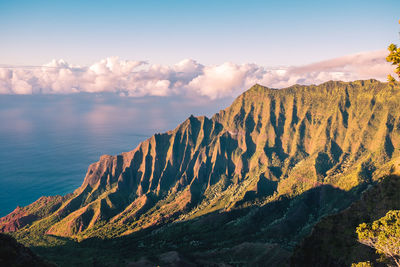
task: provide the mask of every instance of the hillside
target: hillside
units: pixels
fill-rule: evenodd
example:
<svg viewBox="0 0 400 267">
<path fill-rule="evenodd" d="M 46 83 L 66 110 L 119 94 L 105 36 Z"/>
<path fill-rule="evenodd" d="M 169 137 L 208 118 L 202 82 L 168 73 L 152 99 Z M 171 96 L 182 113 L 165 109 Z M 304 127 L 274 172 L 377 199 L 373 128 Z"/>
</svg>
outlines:
<svg viewBox="0 0 400 267">
<path fill-rule="evenodd" d="M 12 237 L 5 234 L 0 233 L 0 266 L 4 266 L 23 267 L 27 266 L 36 267 L 52 267 L 56 266 L 51 263 L 45 261 L 36 255 L 29 249 L 20 244 Z"/>
<path fill-rule="evenodd" d="M 311 235 L 306 237 L 296 250 L 292 259 L 293 266 L 349 266 L 355 262 L 362 262 L 369 261 L 374 263 L 374 266 L 384 266 L 386 265 L 376 261 L 379 257 L 374 250 L 367 246 L 363 245 L 357 241 L 356 229 L 358 225 L 364 222 L 370 223 L 384 216 L 390 210 L 400 210 L 400 176 L 387 176 L 379 183 L 363 194 L 362 198 L 354 203 L 349 208 L 338 214 L 332 215 L 322 219 L 314 228 Z M 314 253 L 317 249 L 319 253 Z"/>
<path fill-rule="evenodd" d="M 183 252 L 190 262 L 217 252 L 222 262 L 227 262 L 227 254 L 239 246 L 241 250 L 253 246 L 268 246 L 277 255 L 273 263 L 282 262 L 297 243 L 310 233 L 313 225 L 325 216 L 343 210 L 360 197 L 369 184 L 377 182 L 380 177 L 397 172 L 400 153 L 400 90 L 374 80 L 350 82 L 329 82 L 316 86 L 294 86 L 276 91 L 256 84 L 236 99 L 231 106 L 209 118 L 192 116 L 172 131 L 152 136 L 133 150 L 116 156 L 105 155 L 89 167 L 83 183 L 72 195 L 43 198 L 27 207 L 20 208 L 0 220 L 0 229 L 6 232 L 15 231 L 14 236 L 20 241 L 45 253 L 40 248 L 71 246 L 70 242 L 81 241 L 82 246 L 91 240 L 111 239 L 117 242 L 128 242 L 131 249 L 144 240 L 152 239 L 152 244 L 144 244 L 143 255 L 124 255 L 126 259 L 171 251 Z M 153 243 L 164 241 L 155 251 Z M 201 255 L 193 256 L 198 251 Z"/>
</svg>

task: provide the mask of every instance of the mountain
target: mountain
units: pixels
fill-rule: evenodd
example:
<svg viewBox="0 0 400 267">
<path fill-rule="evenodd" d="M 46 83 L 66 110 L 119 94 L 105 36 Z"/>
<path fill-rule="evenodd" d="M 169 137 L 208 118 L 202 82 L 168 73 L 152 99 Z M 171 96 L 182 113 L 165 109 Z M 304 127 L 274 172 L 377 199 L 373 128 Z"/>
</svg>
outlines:
<svg viewBox="0 0 400 267">
<path fill-rule="evenodd" d="M 240 251 L 264 251 L 244 262 L 279 264 L 287 264 L 288 256 L 294 248 L 324 216 L 341 211 L 358 199 L 368 186 L 378 182 L 380 177 L 398 172 L 400 133 L 400 90 L 390 85 L 373 80 L 349 82 L 329 82 L 319 85 L 302 86 L 296 85 L 285 89 L 277 90 L 255 85 L 236 99 L 231 106 L 209 118 L 191 116 L 174 130 L 152 136 L 133 150 L 116 156 L 105 155 L 89 167 L 82 186 L 67 196 L 45 197 L 26 207 L 19 208 L 0 220 L 0 231 L 11 232 L 20 241 L 51 257 L 61 257 L 50 251 L 64 248 L 89 250 L 95 245 L 103 248 L 118 247 L 118 257 L 138 260 L 153 254 L 153 263 L 163 263 L 162 253 L 176 253 L 174 259 L 202 264 L 211 258 L 221 262 L 233 262 L 244 261 Z M 130 255 L 126 248 L 138 254 Z M 98 252 L 100 258 L 108 256 Z"/>
</svg>

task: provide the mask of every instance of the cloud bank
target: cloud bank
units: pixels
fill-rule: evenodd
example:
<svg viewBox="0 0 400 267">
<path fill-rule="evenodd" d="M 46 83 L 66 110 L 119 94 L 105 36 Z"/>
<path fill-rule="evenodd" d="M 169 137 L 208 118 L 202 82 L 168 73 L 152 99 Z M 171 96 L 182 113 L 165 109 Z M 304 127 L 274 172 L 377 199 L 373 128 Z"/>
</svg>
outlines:
<svg viewBox="0 0 400 267">
<path fill-rule="evenodd" d="M 55 60 L 41 67 L 20 67 L 4 66 L 0 68 L 0 94 L 64 94 L 84 92 L 89 93 L 102 93 L 109 92 L 134 97 L 148 96 L 199 95 L 213 99 L 232 96 L 236 96 L 256 83 L 275 88 L 281 88 L 290 86 L 294 84 L 318 84 L 330 80 L 337 80 L 348 81 L 373 78 L 384 81 L 388 73 L 393 72 L 393 67 L 385 61 L 387 50 L 364 52 L 302 66 L 275 68 L 269 68 L 253 64 L 236 64 L 229 62 L 218 65 L 203 65 L 192 59 L 186 59 L 172 66 L 153 64 L 148 64 L 143 61 L 130 61 L 122 60 L 117 57 L 110 57 L 95 63 L 88 67 L 73 66 L 62 60 Z"/>
</svg>

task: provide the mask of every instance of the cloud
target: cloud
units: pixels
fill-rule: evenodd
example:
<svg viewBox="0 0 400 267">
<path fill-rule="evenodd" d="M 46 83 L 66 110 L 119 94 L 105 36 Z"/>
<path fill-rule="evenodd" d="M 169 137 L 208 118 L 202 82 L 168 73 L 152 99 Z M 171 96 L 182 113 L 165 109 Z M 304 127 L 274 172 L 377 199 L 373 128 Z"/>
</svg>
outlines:
<svg viewBox="0 0 400 267">
<path fill-rule="evenodd" d="M 243 87 L 246 79 L 249 74 L 249 70 L 252 68 L 247 65 L 236 65 L 232 63 L 225 63 L 220 65 L 214 66 L 210 66 L 204 67 L 203 72 L 188 83 L 188 88 L 194 90 L 200 94 L 215 98 L 228 95 L 234 91 L 239 89 Z"/>
<path fill-rule="evenodd" d="M 333 80 L 342 80 L 347 81 L 361 79 L 367 79 L 374 78 L 380 80 L 386 80 L 387 75 L 393 72 L 393 67 L 385 59 L 388 54 L 386 50 L 366 52 L 355 54 L 311 64 L 299 67 L 293 67 L 288 70 L 290 75 L 298 78 L 301 83 L 303 80 L 307 83 L 320 83 L 325 81 L 330 78 Z M 303 75 L 303 79 L 299 77 Z"/>
<path fill-rule="evenodd" d="M 186 59 L 172 66 L 155 64 L 148 64 L 143 61 L 132 61 L 122 60 L 117 57 L 106 58 L 87 67 L 73 66 L 63 60 L 54 60 L 47 64 L 39 67 L 0 67 L 0 94 L 64 94 L 84 92 L 89 93 L 100 93 L 109 92 L 132 97 L 149 96 L 192 95 L 200 95 L 215 99 L 223 97 L 236 96 L 256 83 L 275 88 L 281 88 L 297 84 L 318 84 L 330 80 L 340 80 L 347 81 L 373 78 L 384 81 L 388 73 L 393 72 L 393 67 L 385 61 L 386 51 L 381 50 L 355 54 L 302 66 L 296 66 L 281 68 L 269 68 L 253 64 L 236 64 L 229 62 L 218 65 L 205 66 L 192 59 Z"/>
</svg>

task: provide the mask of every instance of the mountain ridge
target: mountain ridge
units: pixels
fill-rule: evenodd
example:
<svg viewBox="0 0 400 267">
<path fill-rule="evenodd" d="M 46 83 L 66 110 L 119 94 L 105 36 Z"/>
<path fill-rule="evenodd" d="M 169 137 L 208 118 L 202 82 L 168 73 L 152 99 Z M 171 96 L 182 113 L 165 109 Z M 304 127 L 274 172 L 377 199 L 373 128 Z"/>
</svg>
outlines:
<svg viewBox="0 0 400 267">
<path fill-rule="evenodd" d="M 150 227 L 160 226 L 173 222 L 186 222 L 215 212 L 220 213 L 251 207 L 258 208 L 288 197 L 288 203 L 309 190 L 329 185 L 335 188 L 317 194 L 322 200 L 324 195 L 330 196 L 318 206 L 307 211 L 298 227 L 301 234 L 291 239 L 300 240 L 321 217 L 344 209 L 360 196 L 366 185 L 375 183 L 381 176 L 398 172 L 397 160 L 400 155 L 400 91 L 390 85 L 373 80 L 366 81 L 342 82 L 331 81 L 318 85 L 303 86 L 299 85 L 277 90 L 255 85 L 237 98 L 231 106 L 210 117 L 190 117 L 173 130 L 152 136 L 138 145 L 134 150 L 114 156 L 103 155 L 98 162 L 91 164 L 81 186 L 71 194 L 64 197 L 49 197 L 50 205 L 36 206 L 32 204 L 0 219 L 0 231 L 15 231 L 18 238 L 29 245 L 38 241 L 28 241 L 31 236 L 45 236 L 66 237 L 81 240 L 95 237 L 112 238 L 129 235 Z M 23 211 L 25 215 L 40 214 L 32 219 L 18 224 L 15 219 Z M 277 222 L 269 222 L 261 228 L 271 234 Z M 281 214 L 281 220 L 290 215 L 294 218 L 300 216 L 294 212 L 290 213 L 290 204 L 287 211 Z M 299 197 L 298 207 L 310 205 Z"/>
</svg>

